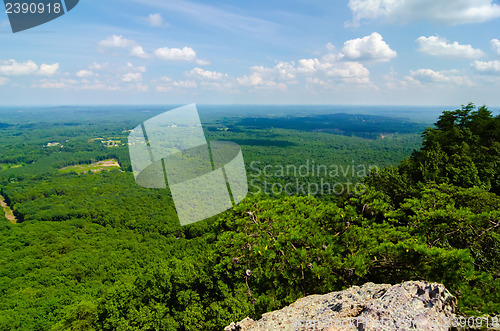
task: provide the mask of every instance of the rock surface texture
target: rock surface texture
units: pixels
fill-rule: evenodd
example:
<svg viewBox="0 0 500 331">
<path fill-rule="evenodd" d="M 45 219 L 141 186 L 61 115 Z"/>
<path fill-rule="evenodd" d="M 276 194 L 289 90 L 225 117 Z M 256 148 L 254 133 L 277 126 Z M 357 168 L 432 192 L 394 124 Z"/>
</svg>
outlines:
<svg viewBox="0 0 500 331">
<path fill-rule="evenodd" d="M 231 323 L 224 331 L 313 330 L 331 331 L 336 330 L 376 331 L 385 330 L 455 330 L 453 323 L 455 318 L 456 298 L 450 294 L 443 285 L 436 283 L 431 283 L 420 281 L 412 281 L 395 285 L 367 283 L 360 287 L 354 286 L 344 291 L 334 292 L 324 295 L 313 295 L 300 299 L 294 303 L 280 310 L 264 314 L 261 319 L 257 321 L 247 318 L 237 323 Z"/>
</svg>

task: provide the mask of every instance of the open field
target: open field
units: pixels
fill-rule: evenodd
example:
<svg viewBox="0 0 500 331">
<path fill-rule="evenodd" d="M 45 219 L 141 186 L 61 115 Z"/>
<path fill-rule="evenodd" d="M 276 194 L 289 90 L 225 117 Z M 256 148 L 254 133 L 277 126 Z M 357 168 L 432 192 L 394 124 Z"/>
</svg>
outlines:
<svg viewBox="0 0 500 331">
<path fill-rule="evenodd" d="M 108 159 L 110 160 L 105 160 L 90 164 L 75 165 L 66 167 L 59 169 L 62 172 L 70 172 L 85 173 L 90 171 L 94 173 L 99 172 L 105 170 L 109 171 L 110 170 L 116 169 L 120 170 L 121 169 L 120 165 L 117 160 L 113 159 Z"/>
</svg>

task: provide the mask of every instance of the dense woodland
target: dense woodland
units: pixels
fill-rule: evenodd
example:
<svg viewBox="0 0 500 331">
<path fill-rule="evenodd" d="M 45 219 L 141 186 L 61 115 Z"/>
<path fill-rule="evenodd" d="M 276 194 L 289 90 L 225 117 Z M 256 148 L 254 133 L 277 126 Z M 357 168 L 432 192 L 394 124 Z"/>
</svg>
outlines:
<svg viewBox="0 0 500 331">
<path fill-rule="evenodd" d="M 500 314 L 500 118 L 487 109 L 469 104 L 457 110 L 443 112 L 436 124 L 426 129 L 422 125 L 392 118 L 342 115 L 345 121 L 332 121 L 328 130 L 316 125 L 321 117 L 300 118 L 311 125 L 300 127 L 298 118 L 268 119 L 217 114 L 204 120 L 208 139 L 235 141 L 242 146 L 249 178 L 264 178 L 252 173 L 252 162 L 259 161 L 260 166 L 286 164 L 301 165 L 308 160 L 327 165 L 375 164 L 382 170 L 360 179 L 343 174 L 334 180 L 360 180 L 367 186 L 364 194 L 318 195 L 270 195 L 253 193 L 233 209 L 205 221 L 184 227 L 180 226 L 168 190 L 143 189 L 135 184 L 130 168 L 127 146 L 105 147 L 97 138 L 126 141 L 127 131 L 163 109 L 147 111 L 122 110 L 117 117 L 116 109 L 51 109 L 61 114 L 56 122 L 43 111 L 0 113 L 0 147 L 0 190 L 20 222 L 12 224 L 0 214 L 0 330 L 220 330 L 231 322 L 249 316 L 257 318 L 263 313 L 286 306 L 304 295 L 329 292 L 368 282 L 391 283 L 419 279 L 443 283 L 459 300 L 460 313 L 466 315 Z M 81 173 L 61 172 L 61 168 L 75 164 L 87 164 L 106 159 L 117 159 L 122 170 Z M 292 180 L 289 175 L 263 179 L 281 183 Z M 321 176 L 307 176 L 300 181 L 318 182 Z M 373 123 L 384 130 L 373 135 Z M 58 142 L 64 146 L 45 147 L 51 142 Z M 361 117 L 368 124 L 365 129 L 358 122 Z"/>
</svg>

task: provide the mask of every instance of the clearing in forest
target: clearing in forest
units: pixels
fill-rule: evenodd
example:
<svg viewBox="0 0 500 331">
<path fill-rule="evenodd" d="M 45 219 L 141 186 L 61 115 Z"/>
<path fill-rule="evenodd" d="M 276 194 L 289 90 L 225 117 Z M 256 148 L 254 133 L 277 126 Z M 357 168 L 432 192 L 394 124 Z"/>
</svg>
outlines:
<svg viewBox="0 0 500 331">
<path fill-rule="evenodd" d="M 90 171 L 94 173 L 99 172 L 105 170 L 111 170 L 116 169 L 120 170 L 121 168 L 117 160 L 113 159 L 108 159 L 110 160 L 105 160 L 90 164 L 82 164 L 70 166 L 59 169 L 62 172 L 76 172 L 80 174 L 85 173 Z"/>
<path fill-rule="evenodd" d="M 0 196 L 0 204 L 4 212 L 5 216 L 11 223 L 15 224 L 17 223 L 17 219 L 13 213 L 12 209 L 8 206 L 3 196 Z"/>
</svg>

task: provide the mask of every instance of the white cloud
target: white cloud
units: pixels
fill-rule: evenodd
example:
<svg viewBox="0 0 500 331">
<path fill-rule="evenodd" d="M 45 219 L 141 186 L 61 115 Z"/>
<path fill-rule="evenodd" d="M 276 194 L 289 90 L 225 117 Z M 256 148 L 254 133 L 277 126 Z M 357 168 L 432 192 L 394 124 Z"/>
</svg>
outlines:
<svg viewBox="0 0 500 331">
<path fill-rule="evenodd" d="M 8 76 L 21 76 L 39 74 L 39 75 L 50 76 L 54 75 L 59 69 L 59 64 L 55 63 L 51 65 L 45 64 L 41 64 L 40 67 L 33 61 L 29 60 L 21 63 L 12 59 L 7 61 L 0 61 L 0 74 Z"/>
<path fill-rule="evenodd" d="M 210 65 L 211 63 L 210 61 L 206 60 L 197 59 L 195 62 L 199 65 L 201 66 Z"/>
<path fill-rule="evenodd" d="M 397 77 L 397 73 L 392 67 L 391 70 L 389 74 L 383 76 L 383 77 L 386 82 L 386 87 L 391 90 L 394 90 L 403 89 L 408 85 L 408 81 L 406 80 L 402 80 Z"/>
<path fill-rule="evenodd" d="M 264 78 L 265 73 L 254 72 L 249 75 L 245 75 L 236 79 L 239 84 L 243 86 L 253 87 L 257 89 L 278 89 L 284 91 L 289 87 L 283 82 L 278 83 L 271 79 Z"/>
<path fill-rule="evenodd" d="M 426 36 L 421 36 L 416 40 L 419 45 L 419 51 L 430 55 L 451 58 L 463 59 L 467 59 L 476 58 L 484 56 L 484 52 L 479 49 L 475 49 L 470 45 L 462 45 L 457 42 L 448 43 L 446 39 L 436 36 L 424 37 Z"/>
<path fill-rule="evenodd" d="M 492 48 L 496 53 L 498 55 L 500 55 L 500 40 L 496 39 L 492 39 L 490 42 L 490 44 Z"/>
<path fill-rule="evenodd" d="M 142 58 L 148 58 L 149 56 L 144 50 L 142 46 L 137 45 L 132 48 L 130 54 L 131 55 L 135 57 Z"/>
<path fill-rule="evenodd" d="M 194 81 L 175 81 L 171 84 L 176 87 L 187 88 L 195 88 L 198 86 L 196 82 Z"/>
<path fill-rule="evenodd" d="M 219 73 L 214 71 L 210 71 L 202 69 L 203 68 L 196 67 L 189 72 L 189 75 L 197 78 L 200 79 L 216 80 L 220 80 L 229 76 L 226 74 Z"/>
<path fill-rule="evenodd" d="M 84 78 L 79 80 L 62 78 L 55 80 L 43 79 L 31 86 L 35 88 L 54 89 L 66 89 L 79 91 L 80 90 L 105 91 L 113 91 L 144 92 L 149 90 L 149 86 L 137 81 L 135 82 L 130 81 L 130 84 L 119 85 L 116 80 L 111 81 L 102 81 L 98 79 L 90 80 Z"/>
<path fill-rule="evenodd" d="M 45 64 L 40 65 L 39 72 L 37 72 L 41 75 L 46 76 L 51 76 L 55 74 L 58 70 L 59 68 L 59 64 L 57 63 L 51 65 Z"/>
<path fill-rule="evenodd" d="M 347 82 L 361 84 L 369 83 L 369 79 L 370 73 L 368 69 L 358 62 L 339 62 L 341 63 L 333 64 L 324 70 L 326 75 L 330 77 L 340 78 Z"/>
<path fill-rule="evenodd" d="M 125 82 L 129 82 L 140 81 L 142 78 L 142 74 L 139 72 L 135 73 L 127 73 L 122 76 L 122 81 Z"/>
<path fill-rule="evenodd" d="M 98 42 L 101 51 L 111 48 L 129 50 L 129 55 L 135 57 L 145 59 L 150 58 L 150 54 L 144 50 L 145 49 L 134 40 L 126 39 L 119 35 L 112 35 L 106 39 Z M 210 64 L 209 61 L 198 59 L 195 51 L 191 47 L 175 48 L 163 47 L 155 50 L 153 54 L 156 58 L 168 61 L 191 61 L 196 63 L 201 66 Z"/>
<path fill-rule="evenodd" d="M 164 60 L 187 61 L 195 61 L 197 56 L 195 51 L 189 47 L 185 47 L 181 49 L 177 48 L 172 48 L 164 47 L 158 49 L 154 51 L 155 56 L 160 59 Z"/>
<path fill-rule="evenodd" d="M 490 61 L 486 62 L 480 61 L 474 61 L 471 65 L 474 69 L 481 73 L 500 73 L 500 61 L 494 60 L 496 61 Z"/>
<path fill-rule="evenodd" d="M 297 71 L 301 73 L 311 74 L 317 71 L 321 64 L 319 60 L 316 58 L 312 59 L 302 59 L 298 61 L 299 67 L 298 65 Z"/>
<path fill-rule="evenodd" d="M 172 79 L 171 78 L 167 76 L 164 76 L 160 78 L 159 81 L 164 82 L 168 82 L 166 83 L 171 82 L 174 80 Z"/>
<path fill-rule="evenodd" d="M 397 52 L 391 49 L 388 44 L 384 41 L 382 36 L 378 32 L 373 32 L 371 35 L 351 40 L 345 42 L 342 52 L 346 58 L 357 60 L 371 60 L 385 62 L 389 61 L 397 56 Z"/>
<path fill-rule="evenodd" d="M 108 49 L 120 49 L 129 50 L 129 55 L 135 57 L 142 58 L 144 59 L 149 57 L 149 54 L 144 50 L 142 46 L 138 44 L 135 40 L 126 39 L 119 35 L 112 35 L 106 39 L 98 42 L 98 47 L 99 45 L 101 51 Z"/>
<path fill-rule="evenodd" d="M 278 80 L 290 82 L 294 82 L 296 78 L 297 69 L 295 67 L 295 63 L 283 62 L 278 62 L 274 67 L 270 68 L 262 66 L 255 66 L 250 68 L 251 70 L 260 74 L 265 78 L 269 80 Z"/>
<path fill-rule="evenodd" d="M 43 80 L 45 81 L 41 81 L 39 85 L 36 87 L 45 88 L 55 88 L 59 89 L 67 87 L 67 85 L 65 82 L 61 81 L 53 81 Z"/>
<path fill-rule="evenodd" d="M 17 76 L 37 74 L 38 70 L 38 65 L 34 62 L 30 60 L 22 63 L 18 63 L 18 62 L 12 59 L 7 61 L 0 61 L 0 74 L 8 76 Z"/>
<path fill-rule="evenodd" d="M 450 83 L 458 85 L 462 85 L 471 86 L 472 84 L 469 78 L 465 76 L 461 76 L 457 75 L 458 71 L 457 70 L 443 71 L 435 71 L 431 69 L 419 69 L 415 71 L 411 70 L 410 75 L 406 77 L 408 81 L 412 82 L 421 83 Z"/>
<path fill-rule="evenodd" d="M 495 3 L 491 0 L 383 0 L 349 0 L 348 5 L 353 14 L 353 25 L 359 25 L 361 21 L 381 18 L 390 23 L 405 24 L 412 21 L 429 20 L 450 25 L 485 22 L 500 17 L 500 6 Z"/>
<path fill-rule="evenodd" d="M 240 85 L 249 86 L 253 86 L 264 85 L 264 81 L 262 76 L 263 75 L 256 72 L 255 72 L 250 75 L 251 76 L 245 75 L 239 78 L 237 78 L 237 80 Z"/>
<path fill-rule="evenodd" d="M 4 77 L 0 77 L 0 86 L 7 84 L 8 80 L 8 78 Z"/>
<path fill-rule="evenodd" d="M 76 75 L 77 76 L 81 78 L 86 78 L 91 77 L 95 75 L 95 73 L 89 70 L 81 70 L 77 72 Z"/>
<path fill-rule="evenodd" d="M 130 71 L 134 71 L 143 73 L 147 70 L 145 66 L 135 66 L 131 63 L 129 61 L 126 65 L 126 66 L 125 70 Z"/>
<path fill-rule="evenodd" d="M 148 22 L 150 26 L 155 27 L 159 27 L 163 26 L 163 20 L 162 16 L 158 13 L 154 13 L 156 14 L 149 14 L 148 18 Z"/>
<path fill-rule="evenodd" d="M 244 86 L 253 87 L 257 89 L 269 89 L 273 90 L 278 89 L 283 91 L 288 89 L 288 84 L 296 84 L 297 82 L 296 78 L 297 70 L 294 62 L 278 62 L 274 67 L 254 66 L 250 68 L 252 72 L 251 73 L 237 78 L 236 81 L 239 85 Z"/>
<path fill-rule="evenodd" d="M 276 74 L 278 75 L 278 79 L 285 81 L 292 81 L 296 79 L 296 69 L 293 64 L 286 62 L 279 62 L 273 69 Z"/>
<path fill-rule="evenodd" d="M 112 35 L 106 39 L 98 42 L 98 45 L 102 47 L 113 48 L 131 48 L 137 45 L 137 42 L 133 40 L 126 39 L 121 35 Z"/>
<path fill-rule="evenodd" d="M 66 79 L 62 78 L 64 79 L 54 80 L 43 79 L 38 82 L 38 83 L 33 85 L 33 87 L 48 89 L 62 89 L 66 88 L 77 87 L 78 85 L 78 81 L 71 79 Z"/>
<path fill-rule="evenodd" d="M 310 75 L 321 75 L 340 80 L 347 83 L 364 84 L 370 84 L 370 72 L 364 65 L 359 62 L 348 61 L 332 62 L 328 62 L 323 59 L 319 60 L 316 58 L 314 59 L 303 59 L 298 61 L 298 65 L 297 72 Z"/>
<path fill-rule="evenodd" d="M 101 70 L 107 68 L 109 64 L 107 63 L 101 63 L 93 62 L 89 67 L 90 70 Z"/>
<path fill-rule="evenodd" d="M 315 77 L 307 77 L 306 80 L 307 85 L 316 85 L 325 86 L 328 84 L 325 81 L 319 78 Z"/>
</svg>

